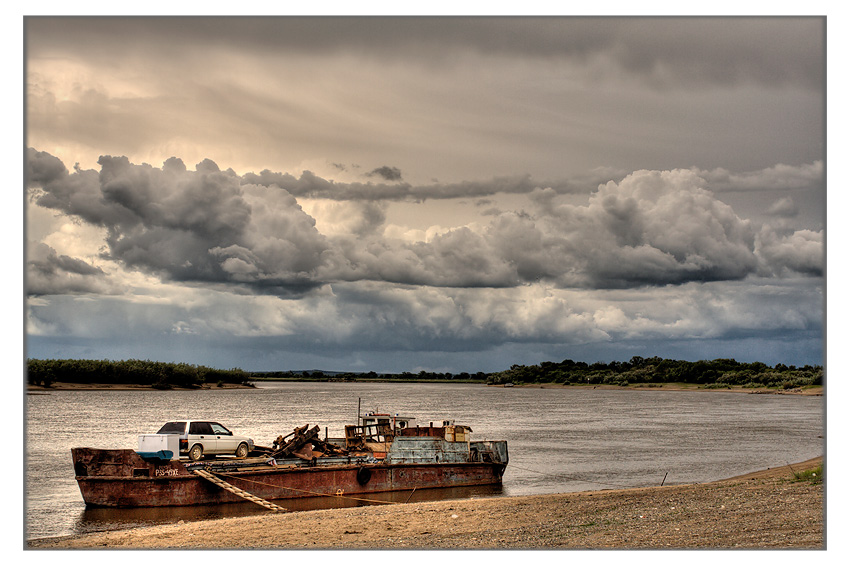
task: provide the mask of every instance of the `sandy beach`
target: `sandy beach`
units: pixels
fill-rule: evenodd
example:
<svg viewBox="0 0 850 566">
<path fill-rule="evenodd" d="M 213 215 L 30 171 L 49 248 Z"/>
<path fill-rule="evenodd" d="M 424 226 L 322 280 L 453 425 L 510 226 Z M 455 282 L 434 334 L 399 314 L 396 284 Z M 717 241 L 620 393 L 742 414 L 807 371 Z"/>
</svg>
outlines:
<svg viewBox="0 0 850 566">
<path fill-rule="evenodd" d="M 823 484 L 797 480 L 794 473 L 812 469 L 822 464 L 822 457 L 711 483 L 545 495 L 461 500 L 283 513 L 185 523 L 27 542 L 29 549 L 596 549 L 692 549 L 771 548 L 824 549 L 824 515 Z"/>
</svg>

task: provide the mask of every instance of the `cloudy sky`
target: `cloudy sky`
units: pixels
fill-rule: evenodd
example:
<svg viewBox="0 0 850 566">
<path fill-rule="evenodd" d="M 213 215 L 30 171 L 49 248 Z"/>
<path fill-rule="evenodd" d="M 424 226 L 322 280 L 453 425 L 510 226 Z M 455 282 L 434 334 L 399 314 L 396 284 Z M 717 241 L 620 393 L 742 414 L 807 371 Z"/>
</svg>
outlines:
<svg viewBox="0 0 850 566">
<path fill-rule="evenodd" d="M 825 270 L 825 21 L 818 18 L 73 18 L 26 19 L 26 353 L 30 358 L 142 358 L 258 370 L 295 369 L 476 372 L 568 358 L 590 362 L 657 356 L 691 360 L 721 358 L 802 365 L 823 363 Z"/>
</svg>

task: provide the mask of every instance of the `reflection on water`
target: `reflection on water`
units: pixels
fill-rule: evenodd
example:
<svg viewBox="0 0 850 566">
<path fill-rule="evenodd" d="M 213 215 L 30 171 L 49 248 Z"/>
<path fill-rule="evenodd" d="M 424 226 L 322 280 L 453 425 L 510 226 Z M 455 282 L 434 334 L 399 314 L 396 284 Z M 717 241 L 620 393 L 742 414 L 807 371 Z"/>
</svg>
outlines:
<svg viewBox="0 0 850 566">
<path fill-rule="evenodd" d="M 327 427 L 329 436 L 342 436 L 345 425 L 355 422 L 360 398 L 362 409 L 416 415 L 419 424 L 448 419 L 473 427 L 473 440 L 508 440 L 510 460 L 500 488 L 458 488 L 451 490 L 417 490 L 410 500 L 550 493 L 655 485 L 666 484 L 710 481 L 823 455 L 823 398 L 727 392 L 686 392 L 621 390 L 509 388 L 444 384 L 322 383 L 267 383 L 250 390 L 160 391 L 57 391 L 47 395 L 26 395 L 26 537 L 30 539 L 166 522 L 267 513 L 264 509 L 251 503 L 206 507 L 138 510 L 86 509 L 75 481 L 70 456 L 71 447 L 136 448 L 138 434 L 155 432 L 165 421 L 191 418 L 217 420 L 238 434 L 250 435 L 257 444 L 270 446 L 275 438 L 305 424 Z M 366 504 L 332 498 L 282 502 L 289 509 Z M 403 501 L 410 492 L 369 496 L 369 499 Z"/>
<path fill-rule="evenodd" d="M 143 526 L 225 518 L 264 515 L 270 512 L 254 503 L 245 502 L 216 505 L 204 505 L 185 507 L 123 509 L 105 508 L 83 508 L 75 520 L 73 529 L 74 533 L 81 533 L 133 528 Z M 435 501 L 450 499 L 465 499 L 497 496 L 503 493 L 502 486 L 475 486 L 441 489 L 428 489 L 398 492 L 367 494 L 360 498 L 340 497 L 316 497 L 287 500 L 279 500 L 274 502 L 291 512 L 341 508 L 349 508 L 373 505 Z"/>
</svg>

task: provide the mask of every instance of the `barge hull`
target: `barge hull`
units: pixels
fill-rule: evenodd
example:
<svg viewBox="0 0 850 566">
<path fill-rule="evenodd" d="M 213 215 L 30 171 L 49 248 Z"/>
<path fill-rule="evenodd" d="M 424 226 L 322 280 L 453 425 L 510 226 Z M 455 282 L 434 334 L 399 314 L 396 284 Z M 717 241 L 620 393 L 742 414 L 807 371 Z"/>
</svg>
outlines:
<svg viewBox="0 0 850 566">
<path fill-rule="evenodd" d="M 232 470 L 210 470 L 216 475 L 230 484 L 265 500 L 276 500 L 322 496 L 339 496 L 354 497 L 371 493 L 437 488 L 500 484 L 506 464 L 485 462 L 421 463 L 362 463 L 355 462 L 323 465 L 272 466 L 240 467 L 236 464 Z M 192 473 L 182 463 L 145 460 L 132 450 L 103 450 L 88 448 L 74 448 L 73 453 L 77 481 L 85 504 L 97 507 L 151 507 L 214 504 L 240 502 L 241 498 Z"/>
</svg>

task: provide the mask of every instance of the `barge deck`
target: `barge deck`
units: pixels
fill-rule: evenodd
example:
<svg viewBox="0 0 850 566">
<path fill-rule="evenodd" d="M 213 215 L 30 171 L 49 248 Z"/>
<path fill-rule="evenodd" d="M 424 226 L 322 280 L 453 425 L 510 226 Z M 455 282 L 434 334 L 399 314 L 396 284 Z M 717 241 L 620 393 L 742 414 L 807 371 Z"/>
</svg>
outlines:
<svg viewBox="0 0 850 566">
<path fill-rule="evenodd" d="M 402 427 L 383 419 L 384 415 L 367 415 L 360 426 L 347 426 L 344 439 L 318 439 L 319 426 L 309 429 L 307 424 L 286 437 L 278 437 L 271 448 L 257 447 L 248 459 L 227 458 L 194 462 L 126 449 L 72 448 L 72 456 L 76 478 L 85 504 L 96 507 L 148 507 L 198 505 L 238 502 L 247 499 L 273 510 L 284 509 L 271 501 L 321 496 L 348 497 L 383 492 L 452 487 L 500 484 L 508 461 L 507 441 L 471 441 L 471 428 L 445 421 L 440 427 Z M 409 418 L 400 424 L 409 425 Z"/>
</svg>

